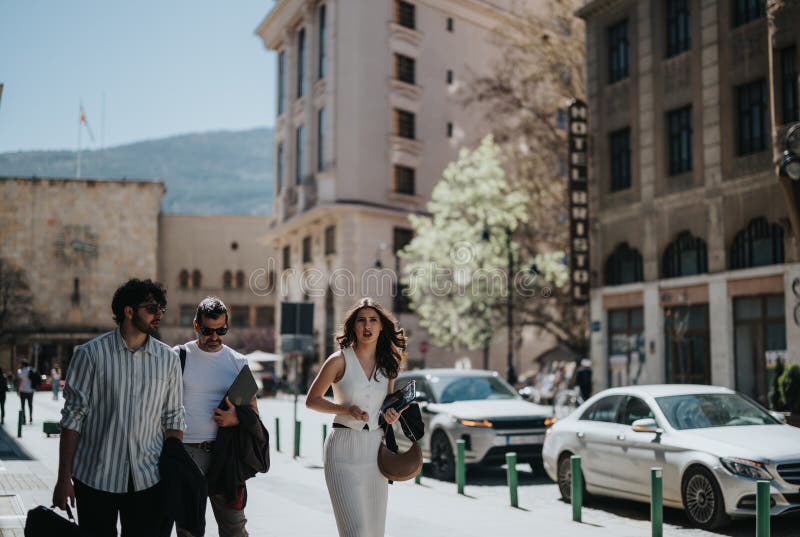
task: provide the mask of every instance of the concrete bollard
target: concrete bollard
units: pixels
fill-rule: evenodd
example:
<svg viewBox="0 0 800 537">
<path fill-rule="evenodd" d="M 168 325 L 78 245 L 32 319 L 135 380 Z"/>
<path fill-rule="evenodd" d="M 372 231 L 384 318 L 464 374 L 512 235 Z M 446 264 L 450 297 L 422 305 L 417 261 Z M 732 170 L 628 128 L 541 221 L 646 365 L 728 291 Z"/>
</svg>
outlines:
<svg viewBox="0 0 800 537">
<path fill-rule="evenodd" d="M 582 522 L 582 488 L 581 457 L 577 455 L 571 455 L 571 491 L 570 495 L 573 515 L 573 521 L 578 522 Z"/>
<path fill-rule="evenodd" d="M 757 497 L 756 501 L 757 505 L 756 514 L 756 537 L 770 537 L 770 481 L 766 480 L 757 480 Z"/>
<path fill-rule="evenodd" d="M 18 413 L 18 418 L 17 437 L 20 438 L 22 437 L 22 427 L 24 423 L 25 419 L 25 417 L 24 410 L 20 409 Z"/>
<path fill-rule="evenodd" d="M 457 447 L 456 474 L 457 490 L 459 494 L 464 494 L 464 490 L 466 478 L 465 457 L 465 442 L 462 438 L 456 441 Z"/>
<path fill-rule="evenodd" d="M 518 507 L 518 478 L 516 466 L 517 460 L 517 454 L 514 452 L 510 452 L 506 454 L 507 472 L 507 478 L 510 495 L 510 505 L 513 507 Z"/>
<path fill-rule="evenodd" d="M 295 420 L 294 439 L 294 448 L 293 457 L 296 458 L 300 456 L 300 445 L 301 427 L 301 423 L 298 419 L 296 422 Z"/>
<path fill-rule="evenodd" d="M 423 471 L 422 465 L 419 471 L 415 477 L 415 484 L 420 484 Z M 423 442 L 420 438 L 420 440 L 417 440 L 417 444 L 419 445 L 422 450 L 423 446 Z"/>
<path fill-rule="evenodd" d="M 275 441 L 276 451 L 280 452 L 281 451 L 280 442 L 280 419 L 277 417 L 275 417 Z"/>
<path fill-rule="evenodd" d="M 650 469 L 651 479 L 651 519 L 652 537 L 663 537 L 663 473 L 661 467 L 653 467 Z"/>
</svg>

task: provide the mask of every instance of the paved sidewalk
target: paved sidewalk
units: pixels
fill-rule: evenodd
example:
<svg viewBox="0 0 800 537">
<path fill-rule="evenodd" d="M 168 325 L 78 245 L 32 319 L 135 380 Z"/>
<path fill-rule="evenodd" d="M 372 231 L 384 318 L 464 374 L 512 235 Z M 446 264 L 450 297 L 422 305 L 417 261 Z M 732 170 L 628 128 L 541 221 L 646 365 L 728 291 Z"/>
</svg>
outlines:
<svg viewBox="0 0 800 537">
<path fill-rule="evenodd" d="M 473 486 L 468 483 L 465 496 L 457 495 L 454 484 L 424 478 L 421 486 L 410 482 L 395 484 L 390 487 L 387 537 L 432 536 L 484 537 L 495 534 L 512 536 L 535 535 L 583 537 L 641 537 L 651 535 L 648 520 L 633 520 L 601 510 L 586 508 L 583 513 L 584 524 L 571 522 L 571 506 L 559 501 L 556 487 L 550 483 L 524 486 L 519 489 L 519 510 L 508 506 L 508 489 L 504 486 Z M 294 460 L 290 455 L 292 406 L 289 400 L 261 399 L 259 405 L 264 423 L 270 431 L 272 446 L 272 467 L 268 474 L 261 474 L 248 482 L 249 500 L 246 509 L 250 534 L 255 537 L 281 536 L 336 537 L 335 523 L 321 465 L 322 425 L 328 418 L 299 407 L 299 419 L 303 422 L 301 458 Z M 59 438 L 55 436 L 48 438 L 42 433 L 42 421 L 57 420 L 63 401 L 53 401 L 50 392 L 38 392 L 34 402 L 34 425 L 24 425 L 20 445 L 33 459 L 25 461 L 2 461 L 0 465 L 0 535 L 22 535 L 20 518 L 5 515 L 3 500 L 17 495 L 22 513 L 39 504 L 49 505 L 57 471 Z M 15 393 L 8 393 L 6 432 L 15 437 L 19 401 Z M 698 537 L 715 535 L 707 532 L 666 525 L 663 535 Z M 275 451 L 275 416 L 281 417 L 281 454 Z M 207 536 L 217 535 L 216 526 L 209 506 Z M 14 507 L 14 500 L 8 499 L 7 504 Z"/>
</svg>

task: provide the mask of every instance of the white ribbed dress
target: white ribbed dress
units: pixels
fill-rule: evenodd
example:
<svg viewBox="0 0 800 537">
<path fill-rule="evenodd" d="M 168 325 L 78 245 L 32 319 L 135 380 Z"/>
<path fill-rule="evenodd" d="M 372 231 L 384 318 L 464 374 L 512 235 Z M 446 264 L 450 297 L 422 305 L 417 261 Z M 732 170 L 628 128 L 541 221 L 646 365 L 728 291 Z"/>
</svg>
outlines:
<svg viewBox="0 0 800 537">
<path fill-rule="evenodd" d="M 344 375 L 340 381 L 333 384 L 334 402 L 348 407 L 355 404 L 368 413 L 369 421 L 365 423 L 348 415 L 336 414 L 333 423 L 339 423 L 349 428 L 333 428 L 325 444 L 324 457 L 325 477 L 333 508 L 340 537 L 380 537 L 384 536 L 388 490 L 388 481 L 380 472 L 377 465 L 377 453 L 383 434 L 377 423 L 381 405 L 387 393 L 388 383 L 386 378 L 378 372 L 376 381 L 374 377 L 368 378 L 351 347 L 343 350 L 346 367 Z M 366 423 L 368 430 L 362 429 Z"/>
</svg>

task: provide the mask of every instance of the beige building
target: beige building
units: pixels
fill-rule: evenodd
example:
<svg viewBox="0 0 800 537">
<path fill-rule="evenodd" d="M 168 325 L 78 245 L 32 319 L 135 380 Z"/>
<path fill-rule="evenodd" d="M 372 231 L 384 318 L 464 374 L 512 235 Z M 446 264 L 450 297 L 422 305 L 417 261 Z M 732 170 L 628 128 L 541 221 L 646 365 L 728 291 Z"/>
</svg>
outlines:
<svg viewBox="0 0 800 537">
<path fill-rule="evenodd" d="M 590 191 L 592 291 L 591 296 L 592 329 L 591 348 L 596 389 L 619 384 L 675 382 L 706 383 L 733 387 L 766 403 L 775 361 L 779 356 L 800 363 L 800 319 L 797 315 L 800 261 L 783 189 L 779 185 L 771 149 L 772 128 L 797 121 L 798 31 L 783 32 L 773 44 L 776 60 L 770 73 L 768 58 L 769 44 L 764 2 L 697 0 L 590 0 L 577 14 L 587 21 L 587 69 L 590 134 Z M 770 102 L 776 109 L 774 121 L 770 121 Z M 777 90 L 770 96 L 770 79 Z"/>
<path fill-rule="evenodd" d="M 395 312 L 412 339 L 409 355 L 413 363 L 451 367 L 460 355 L 427 345 L 427 336 L 408 309 L 407 302 L 396 297 L 396 274 L 403 268 L 396 252 L 412 238 L 408 214 L 422 211 L 446 165 L 457 158 L 458 148 L 475 145 L 489 131 L 480 109 L 464 109 L 459 98 L 463 85 L 476 74 L 486 73 L 499 51 L 491 39 L 492 31 L 509 19 L 513 5 L 532 5 L 536 2 L 469 0 L 280 0 L 256 30 L 267 49 L 278 53 L 278 113 L 275 136 L 276 150 L 275 227 L 269 235 L 279 256 L 278 269 L 286 276 L 281 300 L 311 300 L 315 306 L 315 328 L 320 358 L 333 351 L 332 335 L 347 309 L 363 296 L 373 296 Z M 505 350 L 502 344 L 493 349 L 491 367 L 504 372 Z M 479 353 L 467 353 L 476 367 L 480 364 Z"/>
</svg>

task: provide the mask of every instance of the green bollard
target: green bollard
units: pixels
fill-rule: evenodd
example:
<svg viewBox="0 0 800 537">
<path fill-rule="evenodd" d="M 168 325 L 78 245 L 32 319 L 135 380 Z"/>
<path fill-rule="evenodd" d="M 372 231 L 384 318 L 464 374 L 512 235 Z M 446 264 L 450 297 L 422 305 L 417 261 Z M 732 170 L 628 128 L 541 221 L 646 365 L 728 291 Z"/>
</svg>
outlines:
<svg viewBox="0 0 800 537">
<path fill-rule="evenodd" d="M 20 409 L 18 413 L 18 420 L 17 437 L 20 438 L 22 437 L 22 425 L 24 424 L 25 418 L 24 410 Z"/>
<path fill-rule="evenodd" d="M 323 424 L 322 427 L 322 437 L 323 457 L 324 455 L 324 451 L 325 443 L 327 436 L 327 431 L 328 427 L 327 424 Z"/>
<path fill-rule="evenodd" d="M 420 484 L 423 471 L 422 465 L 419 471 L 415 477 L 415 484 Z M 421 439 L 417 441 L 418 446 L 419 444 L 421 450 L 423 447 L 423 443 Z"/>
<path fill-rule="evenodd" d="M 571 455 L 571 491 L 570 496 L 572 505 L 573 517 L 573 521 L 577 522 L 581 522 L 582 518 L 582 485 L 581 462 L 581 457 L 577 455 Z"/>
<path fill-rule="evenodd" d="M 770 481 L 766 480 L 757 480 L 757 495 L 756 524 L 757 528 L 756 537 L 770 537 Z"/>
<path fill-rule="evenodd" d="M 518 477 L 516 468 L 517 458 L 517 454 L 514 452 L 510 452 L 506 454 L 507 472 L 507 477 L 510 493 L 510 505 L 515 508 L 518 507 L 518 496 L 517 492 L 518 486 Z"/>
<path fill-rule="evenodd" d="M 662 467 L 652 467 L 650 471 L 651 477 L 651 517 L 652 537 L 663 537 L 663 496 Z"/>
<path fill-rule="evenodd" d="M 275 435 L 276 447 L 276 451 L 280 452 L 281 451 L 280 442 L 280 419 L 277 417 L 275 417 Z"/>
<path fill-rule="evenodd" d="M 293 457 L 296 458 L 300 456 L 300 445 L 301 425 L 301 421 L 295 421 L 294 440 L 294 452 Z"/>
<path fill-rule="evenodd" d="M 458 494 L 464 494 L 464 490 L 466 478 L 465 457 L 465 442 L 462 438 L 456 441 L 457 447 L 456 476 Z"/>
</svg>

